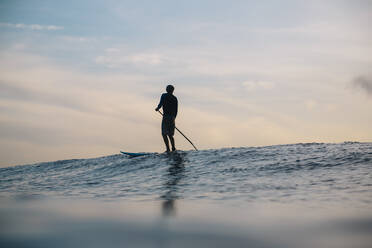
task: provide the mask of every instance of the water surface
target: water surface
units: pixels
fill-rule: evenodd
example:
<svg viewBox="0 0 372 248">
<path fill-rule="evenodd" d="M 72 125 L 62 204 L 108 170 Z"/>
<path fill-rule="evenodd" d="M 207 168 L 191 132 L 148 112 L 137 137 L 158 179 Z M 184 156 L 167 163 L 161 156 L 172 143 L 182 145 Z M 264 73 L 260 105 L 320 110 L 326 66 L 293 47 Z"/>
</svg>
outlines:
<svg viewBox="0 0 372 248">
<path fill-rule="evenodd" d="M 0 169 L 1 229 L 0 241 L 4 244 L 25 247 L 76 246 L 78 242 L 95 247 L 121 247 L 124 243 L 134 247 L 227 247 L 326 247 L 370 247 L 372 226 L 372 143 L 345 142 L 338 144 L 312 143 L 261 147 L 248 147 L 198 151 L 179 151 L 173 154 L 151 154 L 147 156 L 131 158 L 119 154 L 93 159 L 76 159 L 9 167 Z M 46 225 L 34 225 L 35 221 Z M 82 235 L 76 236 L 77 231 Z"/>
</svg>

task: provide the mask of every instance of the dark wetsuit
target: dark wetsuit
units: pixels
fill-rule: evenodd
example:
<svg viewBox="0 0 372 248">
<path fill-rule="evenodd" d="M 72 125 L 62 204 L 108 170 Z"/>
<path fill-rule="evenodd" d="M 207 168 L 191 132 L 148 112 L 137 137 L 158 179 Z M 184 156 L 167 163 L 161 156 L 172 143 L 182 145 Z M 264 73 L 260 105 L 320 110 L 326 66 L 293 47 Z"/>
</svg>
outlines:
<svg viewBox="0 0 372 248">
<path fill-rule="evenodd" d="M 158 109 L 162 107 L 163 107 L 163 111 L 162 128 L 162 135 L 167 135 L 172 136 L 174 135 L 175 123 L 175 119 L 177 115 L 178 109 L 178 101 L 176 97 L 172 94 L 168 93 L 164 93 L 161 97 L 160 102 L 158 106 Z"/>
</svg>

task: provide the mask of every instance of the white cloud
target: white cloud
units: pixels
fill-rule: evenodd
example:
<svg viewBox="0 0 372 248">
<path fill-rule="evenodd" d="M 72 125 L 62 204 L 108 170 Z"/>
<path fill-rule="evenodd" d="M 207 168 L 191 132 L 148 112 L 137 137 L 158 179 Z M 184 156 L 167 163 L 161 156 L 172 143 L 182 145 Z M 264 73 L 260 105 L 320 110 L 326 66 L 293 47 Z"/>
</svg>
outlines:
<svg viewBox="0 0 372 248">
<path fill-rule="evenodd" d="M 141 64 L 143 63 L 153 65 L 158 65 L 164 62 L 164 58 L 161 54 L 151 53 L 145 54 L 147 53 L 142 53 L 144 54 L 136 54 L 129 57 L 129 60 L 133 63 L 137 63 Z"/>
<path fill-rule="evenodd" d="M 17 43 L 13 44 L 13 49 L 16 50 L 23 50 L 28 46 L 26 44 L 22 43 Z"/>
<path fill-rule="evenodd" d="M 20 29 L 39 30 L 44 30 L 51 31 L 62 30 L 65 28 L 61 26 L 49 25 L 29 24 L 31 25 L 20 23 L 16 24 L 10 23 L 0 23 L 0 27 L 6 27 Z"/>
<path fill-rule="evenodd" d="M 82 43 L 92 41 L 96 40 L 95 39 L 86 37 L 76 36 L 62 36 L 61 39 L 68 42 L 75 42 Z"/>
<path fill-rule="evenodd" d="M 163 64 L 168 60 L 163 54 L 157 53 L 143 53 L 129 54 L 131 55 L 120 53 L 120 49 L 113 48 L 109 48 L 104 51 L 107 52 L 103 55 L 95 57 L 95 62 L 110 68 L 119 68 L 128 64 L 137 65 L 142 65 L 157 66 Z"/>
<path fill-rule="evenodd" d="M 318 106 L 318 105 L 317 101 L 311 99 L 304 102 L 306 108 L 311 111 L 312 110 Z"/>
<path fill-rule="evenodd" d="M 109 48 L 105 49 L 105 52 L 108 53 L 115 53 L 120 52 L 120 49 L 116 48 Z"/>
<path fill-rule="evenodd" d="M 262 89 L 266 90 L 273 89 L 274 85 L 272 82 L 262 81 L 246 81 L 242 83 L 242 84 L 245 89 L 249 91 L 253 91 Z"/>
</svg>

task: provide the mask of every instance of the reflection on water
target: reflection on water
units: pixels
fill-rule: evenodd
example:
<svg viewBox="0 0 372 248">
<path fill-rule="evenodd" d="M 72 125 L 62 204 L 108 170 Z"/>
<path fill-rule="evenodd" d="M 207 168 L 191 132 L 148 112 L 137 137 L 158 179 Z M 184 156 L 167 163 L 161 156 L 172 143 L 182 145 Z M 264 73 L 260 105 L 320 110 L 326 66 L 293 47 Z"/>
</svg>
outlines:
<svg viewBox="0 0 372 248">
<path fill-rule="evenodd" d="M 178 189 L 179 188 L 178 183 L 185 177 L 184 154 L 176 152 L 170 155 L 167 161 L 169 163 L 169 167 L 167 170 L 164 186 L 164 193 L 160 198 L 163 199 L 162 206 L 162 211 L 163 217 L 174 216 L 176 212 L 176 199 L 181 198 L 179 194 Z"/>
<path fill-rule="evenodd" d="M 185 176 L 184 154 L 177 152 L 173 152 L 175 153 L 170 154 L 166 162 L 168 167 L 164 176 L 164 181 L 163 185 L 164 187 L 162 191 L 163 193 L 160 197 L 162 201 L 161 206 L 163 220 L 158 223 L 158 230 L 162 230 L 163 233 L 170 233 L 170 229 L 167 223 L 166 217 L 167 218 L 176 216 L 176 200 L 182 197 L 179 192 L 179 183 Z M 171 238 L 167 235 L 161 235 L 154 244 L 156 248 L 157 247 L 163 248 L 167 247 L 171 247 Z"/>
<path fill-rule="evenodd" d="M 162 197 L 162 217 L 159 219 L 158 202 L 146 204 L 139 202 L 133 205 L 122 204 L 118 202 L 76 202 L 45 200 L 26 200 L 6 201 L 0 198 L 0 247 L 39 247 L 43 248 L 86 247 L 94 248 L 103 247 L 111 248 L 124 247 L 157 247 L 161 248 L 176 247 L 190 247 L 197 248 L 202 247 L 303 248 L 318 247 L 323 248 L 371 248 L 372 219 L 370 213 L 358 215 L 343 212 L 336 208 L 330 212 L 312 208 L 299 208 L 288 205 L 275 205 L 270 207 L 262 205 L 253 208 L 250 204 L 245 206 L 220 208 L 215 205 L 205 205 L 199 201 L 186 202 L 178 199 L 183 198 L 182 187 L 182 180 L 186 180 L 183 165 L 170 159 L 170 166 L 167 170 L 165 183 L 166 191 Z M 168 218 L 175 215 L 176 207 L 177 200 L 177 217 Z"/>
</svg>

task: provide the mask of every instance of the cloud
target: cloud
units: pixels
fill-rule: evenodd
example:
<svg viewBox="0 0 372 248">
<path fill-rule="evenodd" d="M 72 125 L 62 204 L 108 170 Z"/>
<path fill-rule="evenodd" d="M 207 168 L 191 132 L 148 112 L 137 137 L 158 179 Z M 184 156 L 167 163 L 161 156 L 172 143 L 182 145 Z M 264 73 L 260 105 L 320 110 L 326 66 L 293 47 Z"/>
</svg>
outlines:
<svg viewBox="0 0 372 248">
<path fill-rule="evenodd" d="M 0 27 L 4 27 L 20 29 L 39 30 L 44 30 L 51 31 L 62 30 L 65 28 L 61 26 L 50 25 L 46 25 L 32 24 L 29 25 L 21 23 L 16 24 L 10 23 L 0 23 Z"/>
<path fill-rule="evenodd" d="M 318 106 L 318 102 L 312 99 L 308 100 L 304 102 L 305 106 L 308 110 L 312 110 L 316 108 Z"/>
<path fill-rule="evenodd" d="M 369 77 L 363 76 L 359 76 L 352 81 L 352 85 L 355 87 L 360 89 L 366 92 L 368 95 L 372 96 L 372 79 Z"/>
<path fill-rule="evenodd" d="M 166 62 L 167 58 L 163 54 L 157 53 L 140 53 L 128 55 L 119 53 L 120 50 L 115 48 L 110 48 L 105 50 L 106 54 L 101 56 L 96 56 L 95 60 L 96 63 L 111 68 L 117 68 L 122 67 L 129 64 L 139 66 L 145 65 L 152 66 L 157 66 L 162 64 Z"/>
<path fill-rule="evenodd" d="M 94 39 L 86 37 L 78 36 L 62 36 L 61 38 L 63 41 L 72 42 L 84 43 L 85 42 L 94 41 Z"/>
<path fill-rule="evenodd" d="M 116 48 L 109 48 L 105 49 L 105 52 L 108 53 L 115 53 L 120 52 L 120 49 Z"/>
<path fill-rule="evenodd" d="M 246 81 L 242 83 L 243 87 L 248 91 L 253 91 L 261 89 L 268 90 L 273 88 L 273 83 L 264 81 Z"/>
<path fill-rule="evenodd" d="M 0 80 L 0 97 L 3 99 L 7 99 L 32 103 L 45 104 L 72 109 L 77 111 L 88 112 L 93 112 L 94 110 L 91 105 L 78 98 L 77 94 L 73 94 L 73 92 L 63 92 L 59 94 L 57 90 L 53 91 L 49 91 L 41 88 L 35 88 L 27 87 L 23 85 L 18 85 L 15 83 L 10 83 Z"/>
</svg>

